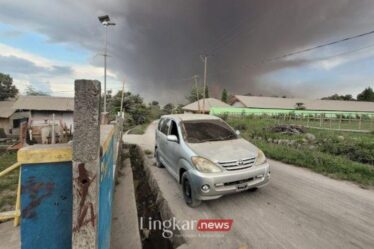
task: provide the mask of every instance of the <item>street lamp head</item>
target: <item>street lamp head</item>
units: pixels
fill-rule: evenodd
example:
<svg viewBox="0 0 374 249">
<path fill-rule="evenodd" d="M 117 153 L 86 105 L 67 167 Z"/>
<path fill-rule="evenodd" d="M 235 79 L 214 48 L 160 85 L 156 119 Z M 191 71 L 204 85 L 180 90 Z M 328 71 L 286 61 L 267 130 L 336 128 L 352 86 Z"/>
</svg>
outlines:
<svg viewBox="0 0 374 249">
<path fill-rule="evenodd" d="M 103 23 L 103 25 L 108 26 L 112 26 L 117 25 L 113 22 L 108 21 L 108 22 Z"/>
<path fill-rule="evenodd" d="M 99 16 L 98 18 L 100 22 L 104 24 L 104 22 L 110 22 L 110 19 L 108 15 L 103 15 L 105 16 Z"/>
</svg>

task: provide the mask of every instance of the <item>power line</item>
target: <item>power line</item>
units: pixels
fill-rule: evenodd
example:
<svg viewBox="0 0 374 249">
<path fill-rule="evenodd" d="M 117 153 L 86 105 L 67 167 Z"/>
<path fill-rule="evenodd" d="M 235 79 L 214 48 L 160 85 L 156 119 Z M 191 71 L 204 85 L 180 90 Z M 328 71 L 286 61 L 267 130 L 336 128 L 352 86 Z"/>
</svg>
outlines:
<svg viewBox="0 0 374 249">
<path fill-rule="evenodd" d="M 279 56 L 274 57 L 266 60 L 262 62 L 268 62 L 276 60 L 282 59 L 293 56 L 299 54 L 307 52 L 321 48 L 333 45 L 351 40 L 358 38 L 364 37 L 365 36 L 374 34 L 374 30 L 368 32 L 344 38 L 334 41 L 318 45 L 314 46 L 304 49 L 292 52 Z"/>
</svg>

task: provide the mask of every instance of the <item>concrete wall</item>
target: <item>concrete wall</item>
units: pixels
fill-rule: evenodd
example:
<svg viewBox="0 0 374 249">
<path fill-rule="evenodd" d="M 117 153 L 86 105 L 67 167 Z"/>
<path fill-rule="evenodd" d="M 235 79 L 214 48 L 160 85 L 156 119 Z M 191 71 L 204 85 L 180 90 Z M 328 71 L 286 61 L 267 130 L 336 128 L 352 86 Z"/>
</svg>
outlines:
<svg viewBox="0 0 374 249">
<path fill-rule="evenodd" d="M 72 220 L 72 177 L 71 146 L 66 144 L 64 145 L 50 145 L 46 146 L 40 145 L 31 146 L 23 148 L 18 152 L 18 162 L 22 163 L 21 170 L 21 249 L 38 248 L 49 248 L 54 249 L 67 248 L 71 248 Z"/>
<path fill-rule="evenodd" d="M 110 249 L 112 206 L 116 165 L 120 141 L 121 141 L 123 121 L 119 119 L 117 124 L 100 126 L 100 82 L 88 80 L 76 80 L 75 85 L 75 100 L 74 121 L 75 133 L 72 147 L 68 144 L 36 145 L 25 147 L 18 151 L 18 161 L 21 165 L 21 248 L 47 248 L 66 249 L 74 248 Z M 42 119 L 44 114 L 40 113 L 34 117 Z"/>
<path fill-rule="evenodd" d="M 35 145 L 22 148 L 18 153 L 18 161 L 22 164 L 21 169 L 21 249 L 35 248 L 68 249 L 72 248 L 73 220 L 73 198 L 77 198 L 73 194 L 72 182 L 75 181 L 72 175 L 72 149 L 71 145 L 65 144 L 57 144 L 53 145 Z M 114 191 L 115 173 L 121 134 L 120 126 L 112 125 L 104 125 L 100 127 L 100 154 L 98 196 L 90 196 L 96 200 L 98 212 L 95 216 L 97 223 L 94 228 L 97 232 L 96 241 L 91 241 L 100 249 L 110 249 L 110 242 L 112 211 L 112 204 Z M 86 217 L 83 221 L 82 226 L 91 226 L 91 220 Z M 89 207 L 85 212 L 89 215 Z M 82 195 L 84 193 L 77 191 Z"/>
<path fill-rule="evenodd" d="M 120 138 L 120 132 L 115 126 L 111 125 L 102 125 L 101 128 L 101 146 L 102 156 L 100 162 L 100 171 L 99 194 L 99 205 L 98 212 L 99 210 L 98 229 L 98 248 L 106 249 L 110 249 L 111 226 L 112 214 L 112 206 L 114 190 L 116 163 L 118 155 L 119 142 Z"/>
</svg>

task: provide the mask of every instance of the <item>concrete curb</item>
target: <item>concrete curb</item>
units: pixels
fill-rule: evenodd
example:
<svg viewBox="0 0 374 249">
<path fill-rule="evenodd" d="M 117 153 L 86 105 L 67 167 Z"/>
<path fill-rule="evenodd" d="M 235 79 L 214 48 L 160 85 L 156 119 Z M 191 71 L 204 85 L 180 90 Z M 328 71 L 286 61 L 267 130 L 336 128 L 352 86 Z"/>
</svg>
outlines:
<svg viewBox="0 0 374 249">
<path fill-rule="evenodd" d="M 112 222 L 111 247 L 113 249 L 120 249 L 125 247 L 128 248 L 141 249 L 142 247 L 141 238 L 139 232 L 139 227 L 137 210 L 134 185 L 130 159 L 128 158 L 122 162 L 125 166 L 117 168 L 117 176 L 118 184 L 115 189 L 114 198 L 114 202 Z"/>
</svg>

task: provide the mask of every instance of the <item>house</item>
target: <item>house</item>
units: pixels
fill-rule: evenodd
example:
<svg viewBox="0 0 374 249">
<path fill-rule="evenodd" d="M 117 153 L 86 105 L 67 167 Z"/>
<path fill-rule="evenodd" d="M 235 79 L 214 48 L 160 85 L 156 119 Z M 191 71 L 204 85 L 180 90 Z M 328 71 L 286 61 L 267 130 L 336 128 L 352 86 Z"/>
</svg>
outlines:
<svg viewBox="0 0 374 249">
<path fill-rule="evenodd" d="M 3 129 L 6 135 L 9 135 L 11 132 L 12 125 L 11 118 L 14 113 L 15 113 L 15 108 L 14 110 L 13 106 L 15 102 L 14 100 L 11 100 L 7 101 L 0 101 L 0 129 Z"/>
<path fill-rule="evenodd" d="M 278 110 L 288 110 L 290 111 L 303 109 L 301 110 L 328 112 L 359 112 L 374 113 L 374 102 L 352 101 L 324 100 L 314 99 L 288 98 L 267 97 L 255 96 L 249 96 L 235 95 L 232 102 L 232 107 L 236 107 L 256 109 L 263 109 L 272 110 L 275 112 Z"/>
<path fill-rule="evenodd" d="M 45 125 L 49 124 L 52 120 L 54 115 L 55 123 L 59 124 L 72 130 L 73 124 L 74 98 L 64 97 L 40 96 L 20 96 L 16 101 L 13 106 L 13 108 L 15 111 L 11 118 L 13 134 L 18 134 L 18 130 L 20 125 L 23 121 L 27 121 L 31 126 L 38 126 Z"/>
<path fill-rule="evenodd" d="M 213 98 L 206 98 L 205 101 L 204 113 L 208 114 L 213 107 L 229 107 L 231 106 L 217 99 Z M 200 100 L 194 102 L 187 105 L 181 108 L 184 110 L 184 113 L 198 113 L 201 111 L 202 113 L 204 103 L 204 99 L 200 99 Z"/>
</svg>

